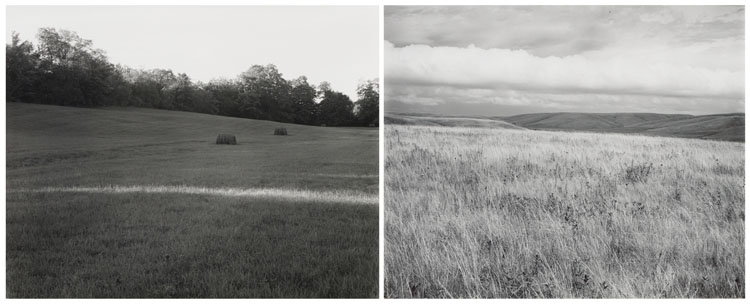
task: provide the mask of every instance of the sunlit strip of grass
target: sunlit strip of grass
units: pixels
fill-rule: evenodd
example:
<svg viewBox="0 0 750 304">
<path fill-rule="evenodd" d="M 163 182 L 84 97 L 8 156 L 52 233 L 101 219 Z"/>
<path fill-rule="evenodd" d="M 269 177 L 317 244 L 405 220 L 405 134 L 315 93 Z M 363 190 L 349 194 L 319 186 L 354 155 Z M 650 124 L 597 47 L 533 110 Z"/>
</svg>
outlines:
<svg viewBox="0 0 750 304">
<path fill-rule="evenodd" d="M 130 186 L 112 185 L 104 185 L 102 186 L 46 187 L 34 189 L 24 189 L 8 190 L 12 192 L 53 193 L 64 192 L 75 193 L 158 193 L 214 195 L 217 196 L 282 199 L 287 201 L 312 202 L 351 203 L 362 204 L 376 204 L 379 198 L 375 195 L 349 191 L 319 191 L 292 189 L 270 188 L 216 188 L 181 185 L 175 186 L 153 185 L 134 185 Z"/>
</svg>

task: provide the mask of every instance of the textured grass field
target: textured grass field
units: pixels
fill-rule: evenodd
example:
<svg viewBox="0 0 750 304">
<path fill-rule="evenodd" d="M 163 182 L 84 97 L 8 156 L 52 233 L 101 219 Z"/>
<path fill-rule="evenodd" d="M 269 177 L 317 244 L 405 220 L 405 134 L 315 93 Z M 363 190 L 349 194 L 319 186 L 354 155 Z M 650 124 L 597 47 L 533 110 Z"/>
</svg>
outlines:
<svg viewBox="0 0 750 304">
<path fill-rule="evenodd" d="M 378 131 L 368 128 L 321 128 L 189 113 L 127 108 L 85 109 L 25 104 L 7 104 L 6 283 L 8 297 L 221 297 L 377 297 L 378 285 Z M 238 145 L 215 145 L 216 135 L 226 132 L 237 136 Z M 289 136 L 273 136 L 275 128 L 286 127 Z"/>
<path fill-rule="evenodd" d="M 385 115 L 384 119 L 386 124 L 412 125 L 431 126 L 463 127 L 478 128 L 495 128 L 518 129 L 526 129 L 504 121 L 482 118 L 447 117 L 429 116 L 421 116 L 394 114 L 389 113 Z"/>
<path fill-rule="evenodd" d="M 473 128 L 385 125 L 385 295 L 390 298 L 413 297 L 468 298 L 629 298 L 732 298 L 745 296 L 744 241 L 744 143 L 624 135 Z"/>
</svg>

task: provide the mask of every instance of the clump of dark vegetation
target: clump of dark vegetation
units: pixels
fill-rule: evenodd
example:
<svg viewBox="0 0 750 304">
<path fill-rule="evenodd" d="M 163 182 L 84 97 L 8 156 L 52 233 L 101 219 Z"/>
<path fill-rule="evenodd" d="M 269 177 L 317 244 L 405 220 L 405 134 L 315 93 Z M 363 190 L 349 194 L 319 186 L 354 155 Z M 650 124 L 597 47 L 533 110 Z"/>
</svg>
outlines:
<svg viewBox="0 0 750 304">
<path fill-rule="evenodd" d="M 288 135 L 287 129 L 285 128 L 276 128 L 274 131 L 274 135 Z"/>
<path fill-rule="evenodd" d="M 625 173 L 625 179 L 630 182 L 633 183 L 646 182 L 649 176 L 653 170 L 653 163 L 645 163 L 634 165 L 636 164 L 631 163 L 631 165 L 626 168 Z"/>
<path fill-rule="evenodd" d="M 216 144 L 223 144 L 232 145 L 236 145 L 236 138 L 234 135 L 228 134 L 219 134 L 217 137 Z"/>
</svg>

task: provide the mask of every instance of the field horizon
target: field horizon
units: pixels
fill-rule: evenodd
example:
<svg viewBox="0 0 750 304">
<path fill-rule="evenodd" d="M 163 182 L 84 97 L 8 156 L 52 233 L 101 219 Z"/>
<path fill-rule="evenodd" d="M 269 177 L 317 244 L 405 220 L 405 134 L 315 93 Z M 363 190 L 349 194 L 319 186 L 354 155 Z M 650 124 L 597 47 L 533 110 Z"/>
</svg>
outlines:
<svg viewBox="0 0 750 304">
<path fill-rule="evenodd" d="M 636 112 L 603 112 L 599 113 L 591 112 L 538 112 L 505 116 L 483 115 L 446 115 L 423 113 L 399 113 L 386 111 L 385 118 L 390 119 L 391 124 L 406 124 L 439 125 L 425 121 L 448 118 L 455 119 L 469 119 L 492 120 L 511 124 L 515 127 L 534 130 L 583 132 L 634 134 L 669 137 L 711 139 L 716 140 L 744 142 L 744 135 L 745 113 L 726 113 L 701 115 Z M 402 121 L 392 120 L 399 117 Z M 402 120 L 411 118 L 411 122 Z M 415 123 L 414 119 L 422 121 Z"/>
<path fill-rule="evenodd" d="M 192 298 L 197 297 L 220 298 L 363 298 L 378 297 L 378 129 L 355 127 L 319 127 L 185 112 L 129 107 L 81 108 L 21 103 L 6 103 L 7 133 L 6 188 L 7 292 L 8 298 Z M 216 145 L 216 135 L 226 133 L 236 135 L 237 145 Z M 286 136 L 273 135 L 276 128 L 289 130 Z"/>
</svg>

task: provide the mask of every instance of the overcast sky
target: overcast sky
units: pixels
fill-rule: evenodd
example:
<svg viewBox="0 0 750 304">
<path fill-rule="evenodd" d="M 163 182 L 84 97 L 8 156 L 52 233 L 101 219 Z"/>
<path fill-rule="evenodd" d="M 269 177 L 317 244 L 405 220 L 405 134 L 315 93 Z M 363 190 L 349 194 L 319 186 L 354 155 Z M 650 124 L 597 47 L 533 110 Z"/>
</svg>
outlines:
<svg viewBox="0 0 750 304">
<path fill-rule="evenodd" d="M 650 112 L 699 114 L 744 112 L 744 10 L 742 6 L 701 6 L 683 7 L 645 6 L 638 7 L 606 6 L 535 7 L 531 6 L 479 7 L 403 7 L 385 6 L 385 84 L 386 112 L 432 112 L 444 114 L 503 115 L 536 112 Z"/>
<path fill-rule="evenodd" d="M 138 68 L 162 68 L 188 74 L 194 80 L 208 81 L 214 78 L 234 78 L 254 64 L 275 64 L 287 80 L 305 75 L 312 84 L 329 81 L 333 88 L 356 100 L 356 85 L 359 80 L 377 78 L 379 73 L 379 11 L 377 6 L 357 7 L 326 7 L 198 6 L 169 7 L 165 6 L 8 6 L 7 10 L 6 41 L 10 41 L 12 31 L 18 32 L 22 39 L 36 42 L 36 33 L 40 27 L 51 27 L 75 31 L 82 37 L 93 41 L 94 46 L 105 51 L 112 62 Z"/>
</svg>

